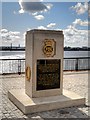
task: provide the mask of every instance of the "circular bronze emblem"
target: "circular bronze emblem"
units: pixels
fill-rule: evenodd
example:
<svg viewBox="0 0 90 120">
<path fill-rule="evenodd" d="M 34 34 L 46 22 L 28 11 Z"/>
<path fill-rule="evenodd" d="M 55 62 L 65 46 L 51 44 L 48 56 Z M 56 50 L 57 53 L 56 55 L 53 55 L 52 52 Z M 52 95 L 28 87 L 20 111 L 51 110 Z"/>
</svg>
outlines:
<svg viewBox="0 0 90 120">
<path fill-rule="evenodd" d="M 29 82 L 31 78 L 31 71 L 30 67 L 26 67 L 26 78 Z"/>
<path fill-rule="evenodd" d="M 44 42 L 43 51 L 44 55 L 46 55 L 48 57 L 53 57 L 55 54 L 55 45 L 56 45 L 54 40 L 52 39 L 45 39 Z"/>
<path fill-rule="evenodd" d="M 53 47 L 51 46 L 44 46 L 44 51 L 43 49 L 44 53 L 45 54 L 48 56 L 51 56 L 53 51 Z"/>
</svg>

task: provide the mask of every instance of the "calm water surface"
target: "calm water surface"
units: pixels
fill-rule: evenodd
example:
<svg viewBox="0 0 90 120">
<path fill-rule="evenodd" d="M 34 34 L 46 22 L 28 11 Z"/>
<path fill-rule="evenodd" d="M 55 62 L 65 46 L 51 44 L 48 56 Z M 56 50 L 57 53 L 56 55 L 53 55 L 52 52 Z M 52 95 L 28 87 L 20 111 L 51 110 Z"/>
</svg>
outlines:
<svg viewBox="0 0 90 120">
<path fill-rule="evenodd" d="M 11 57 L 16 57 L 17 58 L 18 57 L 25 58 L 25 51 L 3 51 L 1 52 L 0 50 L 0 57 L 4 57 L 2 58 L 6 57 L 4 58 L 8 57 L 6 58 Z M 71 57 L 69 58 L 74 57 L 88 57 L 88 54 L 90 51 L 89 52 L 87 51 L 64 51 L 64 58 L 66 58 Z"/>
</svg>

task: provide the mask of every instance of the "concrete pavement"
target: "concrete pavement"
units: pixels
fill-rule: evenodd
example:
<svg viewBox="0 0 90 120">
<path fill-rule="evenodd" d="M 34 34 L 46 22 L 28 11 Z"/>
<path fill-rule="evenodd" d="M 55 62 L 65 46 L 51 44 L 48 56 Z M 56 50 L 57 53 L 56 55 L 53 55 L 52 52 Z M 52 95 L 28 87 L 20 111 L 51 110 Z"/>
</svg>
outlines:
<svg viewBox="0 0 90 120">
<path fill-rule="evenodd" d="M 15 119 L 20 118 L 22 118 L 22 120 L 28 120 L 32 118 L 42 119 L 47 118 L 88 118 L 88 116 L 90 115 L 90 111 L 88 114 L 88 109 L 89 111 L 90 107 L 86 106 L 86 105 L 74 107 L 72 107 L 61 109 L 54 110 L 50 111 L 35 113 L 27 115 L 25 115 L 11 102 L 8 98 L 8 94 L 7 94 L 9 90 L 14 89 L 21 89 L 25 87 L 25 79 L 24 81 L 25 77 L 24 74 L 20 75 L 14 74 L 10 75 L 4 75 L 0 76 L 0 94 L 1 92 L 1 87 L 2 89 L 2 95 L 0 99 L 1 100 L 0 103 L 0 109 L 2 106 L 2 118 L 8 118 L 6 119 L 11 118 L 13 120 L 15 117 Z M 81 71 L 79 72 L 64 72 L 63 79 L 63 85 L 64 89 L 65 89 L 75 92 L 80 95 L 86 97 L 88 101 L 88 71 Z M 1 112 L 0 114 L 1 116 Z"/>
</svg>

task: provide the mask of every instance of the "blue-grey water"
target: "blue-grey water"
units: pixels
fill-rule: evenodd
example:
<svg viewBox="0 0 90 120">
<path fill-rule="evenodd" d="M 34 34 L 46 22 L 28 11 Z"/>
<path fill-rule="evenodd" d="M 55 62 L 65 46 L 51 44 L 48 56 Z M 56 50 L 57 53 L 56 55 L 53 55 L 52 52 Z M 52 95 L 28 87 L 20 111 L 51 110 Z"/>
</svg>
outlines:
<svg viewBox="0 0 90 120">
<path fill-rule="evenodd" d="M 88 57 L 88 51 L 64 51 L 64 58 L 66 58 L 71 57 L 69 58 L 74 57 Z M 6 59 L 6 55 L 8 57 L 16 57 L 14 56 L 18 57 L 17 56 L 19 57 L 20 56 L 24 58 L 25 56 L 25 51 L 3 51 L 1 52 L 0 50 L 0 57 L 4 57 L 3 58 L 5 57 Z M 90 51 L 89 50 L 89 52 L 90 52 Z"/>
</svg>

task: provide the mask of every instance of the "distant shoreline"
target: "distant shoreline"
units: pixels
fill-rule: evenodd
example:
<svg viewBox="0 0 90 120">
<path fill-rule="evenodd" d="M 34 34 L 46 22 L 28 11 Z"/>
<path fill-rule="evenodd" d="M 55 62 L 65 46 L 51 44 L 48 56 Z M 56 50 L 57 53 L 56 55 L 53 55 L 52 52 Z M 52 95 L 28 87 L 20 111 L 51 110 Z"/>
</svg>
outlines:
<svg viewBox="0 0 90 120">
<path fill-rule="evenodd" d="M 0 48 L 0 51 L 25 51 L 25 49 L 9 49 L 11 50 L 7 49 L 3 49 L 1 50 Z"/>
<path fill-rule="evenodd" d="M 64 47 L 64 51 L 90 51 L 90 47 L 81 47 L 83 48 L 77 47 Z M 0 47 L 0 51 L 25 51 L 25 47 L 8 47 L 4 46 L 6 47 Z"/>
<path fill-rule="evenodd" d="M 25 51 L 25 49 L 13 49 L 11 50 L 0 50 L 1 51 Z M 63 50 L 66 51 L 90 51 L 90 48 L 89 50 L 85 50 L 81 49 L 83 50 Z"/>
</svg>

